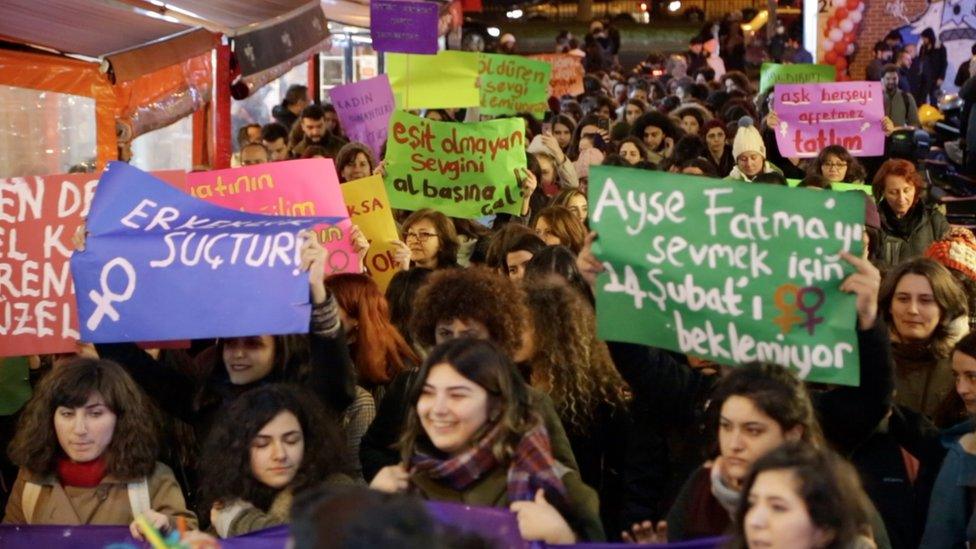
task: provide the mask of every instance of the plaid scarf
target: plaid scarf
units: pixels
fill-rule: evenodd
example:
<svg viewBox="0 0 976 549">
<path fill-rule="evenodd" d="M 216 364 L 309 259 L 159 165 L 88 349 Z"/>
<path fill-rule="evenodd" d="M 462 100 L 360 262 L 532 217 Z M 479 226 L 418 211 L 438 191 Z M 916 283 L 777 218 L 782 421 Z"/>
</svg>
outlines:
<svg viewBox="0 0 976 549">
<path fill-rule="evenodd" d="M 533 500 L 537 489 L 543 488 L 551 503 L 564 503 L 567 498 L 566 491 L 561 479 L 561 473 L 564 469 L 552 456 L 549 437 L 544 425 L 540 421 L 522 437 L 508 466 L 507 481 L 507 493 L 509 502 Z M 443 482 L 455 490 L 462 491 L 500 465 L 491 450 L 503 433 L 499 424 L 475 445 L 461 453 L 446 459 L 439 459 L 421 452 L 416 452 L 411 461 L 412 472 L 425 472 L 432 478 Z M 562 498 L 563 502 L 552 502 L 554 496 Z"/>
</svg>

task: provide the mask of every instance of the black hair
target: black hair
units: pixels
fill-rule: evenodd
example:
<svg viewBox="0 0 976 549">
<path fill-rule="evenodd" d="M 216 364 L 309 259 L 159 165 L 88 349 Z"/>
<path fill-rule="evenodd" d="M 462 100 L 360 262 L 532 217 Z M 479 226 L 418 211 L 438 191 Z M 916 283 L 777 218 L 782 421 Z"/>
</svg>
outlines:
<svg viewBox="0 0 976 549">
<path fill-rule="evenodd" d="M 312 104 L 307 106 L 303 109 L 299 118 L 301 119 L 322 120 L 325 118 L 325 109 L 320 105 Z M 332 110 L 334 111 L 334 107 Z"/>
<path fill-rule="evenodd" d="M 272 143 L 282 138 L 286 144 L 288 142 L 289 134 L 289 130 L 282 124 L 277 122 L 274 122 L 263 125 L 261 129 L 261 140 Z"/>
<path fill-rule="evenodd" d="M 784 186 L 788 185 L 786 178 L 780 173 L 772 171 L 770 172 L 764 172 L 757 175 L 755 177 L 752 181 L 754 183 L 762 183 L 780 185 Z"/>
</svg>

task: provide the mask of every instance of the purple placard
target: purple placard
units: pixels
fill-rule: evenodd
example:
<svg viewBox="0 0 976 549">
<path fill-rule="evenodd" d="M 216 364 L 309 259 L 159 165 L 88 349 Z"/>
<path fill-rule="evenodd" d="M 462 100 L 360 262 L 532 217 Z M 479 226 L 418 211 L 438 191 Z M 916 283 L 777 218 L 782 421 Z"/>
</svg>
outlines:
<svg viewBox="0 0 976 549">
<path fill-rule="evenodd" d="M 438 17 L 439 7 L 437 3 L 431 2 L 403 0 L 372 0 L 370 4 L 370 19 L 372 46 L 376 51 L 427 54 L 435 54 L 438 50 Z"/>
<path fill-rule="evenodd" d="M 390 117 L 394 109 L 394 98 L 387 74 L 382 74 L 376 77 L 349 84 L 334 87 L 328 91 L 332 104 L 335 108 L 344 132 L 353 141 L 357 141 L 367 144 L 373 152 L 376 158 L 381 158 L 382 146 L 386 140 Z"/>
<path fill-rule="evenodd" d="M 882 123 L 884 113 L 882 84 L 878 82 L 840 82 L 834 83 L 776 85 L 774 89 L 774 107 L 780 123 L 774 130 L 780 152 L 786 158 L 808 158 L 817 156 L 824 147 L 835 144 L 843 146 L 854 156 L 880 156 L 884 154 L 885 136 Z"/>
</svg>

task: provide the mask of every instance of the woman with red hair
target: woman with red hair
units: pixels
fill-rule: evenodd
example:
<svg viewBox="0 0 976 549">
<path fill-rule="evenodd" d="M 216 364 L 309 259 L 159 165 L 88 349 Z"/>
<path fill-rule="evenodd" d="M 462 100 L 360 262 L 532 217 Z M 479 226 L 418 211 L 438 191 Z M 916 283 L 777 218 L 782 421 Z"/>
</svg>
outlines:
<svg viewBox="0 0 976 549">
<path fill-rule="evenodd" d="M 873 193 L 878 205 L 882 228 L 880 261 L 882 270 L 923 255 L 926 249 L 934 242 L 941 239 L 948 233 L 949 225 L 944 215 L 940 212 L 929 207 L 924 203 L 925 183 L 920 174 L 911 162 L 900 159 L 888 159 L 879 169 L 874 178 L 872 186 Z"/>
<path fill-rule="evenodd" d="M 345 273 L 333 275 L 327 278 L 326 285 L 336 298 L 339 306 L 342 323 L 357 370 L 359 384 L 368 390 L 379 401 L 383 387 L 400 372 L 418 365 L 420 359 L 390 320 L 389 305 L 375 282 L 366 275 Z"/>
</svg>

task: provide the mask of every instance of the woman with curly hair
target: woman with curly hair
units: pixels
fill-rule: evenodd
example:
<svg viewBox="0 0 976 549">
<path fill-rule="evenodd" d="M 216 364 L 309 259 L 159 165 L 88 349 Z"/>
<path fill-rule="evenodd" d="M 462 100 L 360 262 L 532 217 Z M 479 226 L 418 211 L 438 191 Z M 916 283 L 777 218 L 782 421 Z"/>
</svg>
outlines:
<svg viewBox="0 0 976 549">
<path fill-rule="evenodd" d="M 203 453 L 202 486 L 204 508 L 209 508 L 212 526 L 221 538 L 234 537 L 287 522 L 293 495 L 303 489 L 319 484 L 353 484 L 352 479 L 346 475 L 347 463 L 338 427 L 333 419 L 325 415 L 317 401 L 300 387 L 281 384 L 270 384 L 245 393 L 224 410 L 222 417 L 206 442 Z"/>
<path fill-rule="evenodd" d="M 524 382 L 505 351 L 488 341 L 464 338 L 448 341 L 434 348 L 422 367 L 407 400 L 410 409 L 400 442 L 400 462 L 381 469 L 371 483 L 372 488 L 393 493 L 412 489 L 426 499 L 510 509 L 516 514 L 521 535 L 525 540 L 552 543 L 575 543 L 578 539 L 603 540 L 603 535 L 598 516 L 599 501 L 592 489 L 584 484 L 576 471 L 569 469 L 552 454 L 547 429 Z"/>
<path fill-rule="evenodd" d="M 524 283 L 530 315 L 527 328 L 529 381 L 534 388 L 549 395 L 566 430 L 584 482 L 596 489 L 600 496 L 602 520 L 608 532 L 620 532 L 619 514 L 623 497 L 623 478 L 629 423 L 628 411 L 629 389 L 612 362 L 607 346 L 597 338 L 595 312 L 580 294 L 554 274 L 543 277 L 531 276 Z"/>
<path fill-rule="evenodd" d="M 465 270 L 453 269 L 434 273 L 415 299 L 411 325 L 415 341 L 424 348 L 431 348 L 448 340 L 460 338 L 472 338 L 490 340 L 516 361 L 521 358 L 525 321 L 528 317 L 524 294 L 514 282 L 501 274 L 484 268 L 474 267 Z M 416 380 L 417 370 L 402 372 L 390 385 L 373 422 L 362 440 L 360 455 L 365 479 L 370 480 L 383 466 L 396 464 L 399 458 L 393 448 L 402 428 L 408 404 L 407 397 L 409 389 Z M 543 393 L 530 390 L 530 394 L 537 403 L 553 445 L 553 451 L 560 462 L 575 469 L 576 462 L 564 430 L 549 398 Z"/>
<path fill-rule="evenodd" d="M 372 174 L 376 164 L 372 151 L 367 145 L 359 142 L 351 142 L 342 146 L 336 156 L 336 169 L 342 183 L 366 177 Z"/>
<path fill-rule="evenodd" d="M 182 516 L 195 528 L 196 517 L 188 508 L 172 470 L 155 460 L 158 451 L 157 436 L 147 402 L 139 388 L 120 366 L 110 361 L 87 358 L 79 358 L 55 368 L 42 380 L 20 418 L 18 428 L 9 448 L 10 458 L 20 469 L 5 510 L 3 524 L 128 525 L 133 536 L 142 539 L 134 521 L 141 514 L 156 528 L 168 530 L 176 527 L 176 518 Z"/>
<path fill-rule="evenodd" d="M 881 286 L 878 302 L 879 310 L 889 326 L 895 367 L 896 403 L 933 417 L 944 399 L 953 389 L 954 380 L 952 370 L 951 353 L 954 345 L 968 330 L 968 308 L 965 292 L 947 268 L 932 259 L 919 258 L 900 265 L 888 273 Z"/>
<path fill-rule="evenodd" d="M 412 212 L 401 224 L 401 240 L 396 242 L 397 249 L 393 254 L 404 271 L 415 265 L 432 270 L 457 267 L 460 242 L 453 221 L 441 212 L 427 208 Z"/>
<path fill-rule="evenodd" d="M 544 209 L 539 213 L 534 222 L 534 227 L 540 238 L 549 246 L 562 245 L 566 246 L 578 254 L 582 247 L 587 233 L 585 226 L 568 208 L 561 206 L 551 206 Z"/>
<path fill-rule="evenodd" d="M 807 175 L 822 175 L 831 183 L 863 183 L 866 177 L 866 172 L 862 165 L 842 145 L 830 145 L 823 148 L 817 157 L 807 166 Z"/>
</svg>

